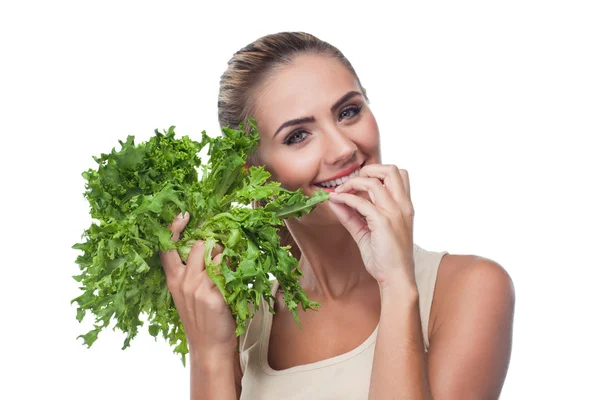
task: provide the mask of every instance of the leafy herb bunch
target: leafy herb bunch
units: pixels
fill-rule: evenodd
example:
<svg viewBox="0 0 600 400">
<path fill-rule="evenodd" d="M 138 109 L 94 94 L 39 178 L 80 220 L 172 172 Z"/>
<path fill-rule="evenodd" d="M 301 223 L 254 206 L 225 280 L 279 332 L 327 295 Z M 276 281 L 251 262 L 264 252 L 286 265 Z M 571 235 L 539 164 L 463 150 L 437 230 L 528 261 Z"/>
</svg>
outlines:
<svg viewBox="0 0 600 400">
<path fill-rule="evenodd" d="M 168 288 L 158 252 L 176 249 L 185 263 L 195 240 L 205 240 L 205 261 L 207 273 L 223 295 L 236 321 L 236 335 L 241 335 L 245 331 L 246 321 L 257 310 L 262 296 L 273 313 L 270 274 L 278 280 L 283 292 L 285 304 L 300 327 L 298 304 L 304 310 L 317 308 L 320 304 L 310 301 L 298 283 L 301 272 L 289 246 L 281 246 L 278 231 L 283 219 L 302 216 L 312 211 L 317 204 L 328 199 L 328 193 L 318 189 L 311 198 L 300 190 L 292 191 L 281 188 L 279 182 L 268 181 L 270 175 L 262 166 L 245 168 L 246 157 L 258 147 L 259 138 L 255 119 L 250 119 L 250 134 L 246 133 L 242 123 L 239 130 L 222 127 L 223 136 L 211 138 L 203 130 L 201 142 L 192 141 L 187 135 L 176 140 L 173 126 L 161 133 L 157 130 L 149 141 L 134 145 L 134 136 L 129 135 L 119 150 L 93 158 L 98 164 L 97 170 L 88 169 L 82 175 L 86 181 L 85 198 L 89 201 L 91 217 L 95 220 L 82 236 L 84 241 L 72 247 L 84 252 L 75 259 L 82 272 L 73 279 L 81 284 L 82 294 L 71 301 L 78 303 L 76 319 L 81 322 L 88 311 L 95 316 L 94 328 L 81 336 L 88 348 L 96 341 L 98 334 L 114 320 L 114 326 L 127 334 L 123 349 L 128 347 L 142 325 L 141 314 L 147 314 L 149 333 L 156 338 L 160 332 L 181 357 L 184 366 L 188 347 L 184 330 Z M 178 242 L 171 241 L 172 233 L 167 227 L 179 212 L 190 212 L 188 223 Z M 211 253 L 217 242 L 224 247 L 222 260 L 219 265 L 212 262 Z M 198 154 L 208 144 L 208 164 L 202 164 Z M 253 200 L 264 200 L 266 205 L 257 209 L 249 206 Z"/>
</svg>

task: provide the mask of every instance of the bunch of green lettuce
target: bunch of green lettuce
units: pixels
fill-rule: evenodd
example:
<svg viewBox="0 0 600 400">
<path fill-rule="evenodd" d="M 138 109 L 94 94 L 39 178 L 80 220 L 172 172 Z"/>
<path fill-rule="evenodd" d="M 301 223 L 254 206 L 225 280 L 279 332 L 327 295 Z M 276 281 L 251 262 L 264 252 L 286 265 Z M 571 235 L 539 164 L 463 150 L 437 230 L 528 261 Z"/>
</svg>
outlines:
<svg viewBox="0 0 600 400">
<path fill-rule="evenodd" d="M 136 146 L 131 135 L 121 145 L 121 150 L 95 157 L 99 169 L 90 169 L 82 174 L 86 182 L 85 198 L 89 201 L 91 217 L 95 220 L 82 236 L 83 241 L 72 246 L 84 253 L 76 258 L 82 274 L 72 277 L 81 284 L 82 294 L 70 302 L 77 302 L 77 320 L 81 322 L 88 311 L 95 316 L 94 329 L 81 336 L 88 347 L 92 345 L 100 332 L 114 320 L 114 326 L 127 334 L 123 347 L 127 348 L 143 323 L 139 318 L 142 313 L 148 316 L 149 332 L 155 338 L 160 332 L 180 356 L 184 365 L 188 347 L 182 324 L 167 286 L 158 252 L 176 248 L 182 259 L 186 261 L 194 240 L 206 241 L 205 257 L 207 273 L 223 295 L 236 321 L 238 336 L 244 332 L 246 320 L 252 317 L 263 297 L 273 313 L 270 274 L 277 279 L 283 291 L 285 303 L 299 326 L 297 307 L 316 309 L 320 304 L 309 300 L 298 282 L 301 272 L 288 246 L 281 247 L 278 231 L 285 218 L 300 217 L 328 198 L 326 191 L 317 190 L 311 198 L 300 191 L 289 191 L 281 188 L 279 182 L 267 181 L 270 175 L 263 167 L 244 167 L 248 154 L 257 148 L 259 137 L 255 120 L 250 119 L 250 134 L 245 133 L 243 123 L 238 130 L 224 127 L 222 136 L 212 139 L 203 130 L 201 143 L 186 136 L 176 140 L 173 126 Z M 167 227 L 179 212 L 190 212 L 190 219 L 178 242 L 171 241 L 171 232 Z M 217 242 L 224 247 L 221 264 L 213 264 L 210 254 Z M 202 165 L 198 153 L 208 144 L 209 163 Z M 249 206 L 253 200 L 263 200 L 268 203 L 263 207 L 254 209 Z"/>
</svg>

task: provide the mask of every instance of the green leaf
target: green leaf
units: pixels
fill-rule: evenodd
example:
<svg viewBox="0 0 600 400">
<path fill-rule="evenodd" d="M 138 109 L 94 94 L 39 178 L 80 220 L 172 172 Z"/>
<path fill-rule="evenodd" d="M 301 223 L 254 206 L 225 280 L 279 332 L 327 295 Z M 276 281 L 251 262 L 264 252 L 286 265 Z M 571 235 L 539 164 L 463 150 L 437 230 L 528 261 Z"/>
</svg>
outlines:
<svg viewBox="0 0 600 400">
<path fill-rule="evenodd" d="M 119 141 L 122 148 L 93 157 L 98 166 L 82 173 L 85 183 L 84 196 L 88 202 L 92 223 L 72 249 L 82 252 L 76 258 L 80 273 L 71 277 L 80 285 L 82 293 L 70 302 L 78 304 L 76 319 L 81 322 L 88 312 L 95 317 L 95 328 L 80 337 L 89 348 L 97 339 L 99 332 L 110 326 L 127 334 L 122 349 L 129 346 L 143 324 L 142 313 L 147 315 L 149 335 L 166 339 L 184 363 L 188 348 L 185 332 L 172 298 L 166 286 L 166 279 L 158 251 L 176 250 L 185 263 L 195 240 L 206 241 L 205 263 L 207 272 L 224 297 L 236 322 L 236 335 L 241 334 L 263 298 L 273 313 L 270 275 L 275 276 L 284 292 L 285 304 L 299 325 L 297 308 L 316 309 L 320 304 L 310 301 L 298 283 L 301 272 L 298 268 L 298 262 L 279 241 L 278 231 L 286 218 L 299 218 L 313 210 L 316 205 L 328 199 L 327 192 L 317 190 L 311 198 L 299 190 L 291 191 L 281 188 L 279 182 L 272 181 L 264 166 L 254 166 L 247 170 L 243 167 L 249 154 L 257 150 L 260 138 L 255 120 L 250 119 L 247 133 L 244 123 L 237 129 L 223 127 L 221 136 L 212 139 L 202 130 L 200 143 L 185 136 L 176 139 L 174 125 L 161 133 L 157 129 L 148 141 L 136 144 L 134 136 L 129 135 L 125 141 Z M 178 242 L 173 242 L 168 227 L 177 214 L 186 211 L 190 213 L 189 221 Z M 221 263 L 214 264 L 210 251 L 218 244 L 224 247 Z M 265 200 L 266 207 L 254 209 L 247 206 L 254 200 Z M 208 163 L 202 163 L 198 154 L 208 145 Z"/>
</svg>

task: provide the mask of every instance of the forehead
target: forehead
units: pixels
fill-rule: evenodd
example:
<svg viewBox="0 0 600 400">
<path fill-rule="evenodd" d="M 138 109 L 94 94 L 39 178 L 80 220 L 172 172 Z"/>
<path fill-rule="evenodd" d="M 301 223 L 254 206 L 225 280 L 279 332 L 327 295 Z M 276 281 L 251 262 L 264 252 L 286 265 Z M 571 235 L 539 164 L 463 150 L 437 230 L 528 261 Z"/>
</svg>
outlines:
<svg viewBox="0 0 600 400">
<path fill-rule="evenodd" d="M 256 111 L 258 122 L 268 130 L 273 130 L 275 125 L 279 125 L 288 120 L 308 116 L 314 116 L 319 120 L 318 114 L 329 113 L 332 105 L 342 96 L 351 90 L 360 91 L 358 83 L 350 71 L 338 60 L 326 56 L 304 55 L 295 59 L 293 64 L 285 66 L 268 78 L 256 99 Z"/>
</svg>

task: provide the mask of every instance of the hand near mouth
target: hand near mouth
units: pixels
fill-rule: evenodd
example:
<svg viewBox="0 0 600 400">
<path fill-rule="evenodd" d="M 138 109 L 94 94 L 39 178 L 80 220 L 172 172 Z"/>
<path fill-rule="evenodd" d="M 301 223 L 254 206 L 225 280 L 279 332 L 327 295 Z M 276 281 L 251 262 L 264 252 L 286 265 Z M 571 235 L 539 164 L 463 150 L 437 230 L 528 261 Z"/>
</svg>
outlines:
<svg viewBox="0 0 600 400">
<path fill-rule="evenodd" d="M 399 280 L 415 287 L 413 248 L 413 232 L 414 210 L 410 195 L 410 185 L 408 172 L 393 165 L 370 164 L 363 167 L 357 176 L 351 178 L 339 186 L 330 194 L 331 208 L 345 227 L 350 233 L 358 245 L 367 271 L 375 278 L 382 287 Z M 367 192 L 369 200 L 352 192 Z"/>
</svg>

